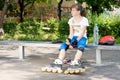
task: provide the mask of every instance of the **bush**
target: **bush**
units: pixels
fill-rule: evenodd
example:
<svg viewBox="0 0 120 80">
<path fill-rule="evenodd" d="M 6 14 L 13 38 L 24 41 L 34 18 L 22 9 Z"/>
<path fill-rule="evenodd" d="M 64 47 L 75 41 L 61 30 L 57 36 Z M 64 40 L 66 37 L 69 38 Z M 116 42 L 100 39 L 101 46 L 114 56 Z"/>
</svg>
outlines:
<svg viewBox="0 0 120 80">
<path fill-rule="evenodd" d="M 59 20 L 59 28 L 58 26 L 59 37 L 60 39 L 63 38 L 67 37 L 69 34 L 69 30 L 68 19 L 66 18 L 62 18 L 60 22 Z"/>
<path fill-rule="evenodd" d="M 51 29 L 47 32 L 52 33 L 56 33 L 56 32 L 58 29 L 58 24 L 59 24 L 57 20 L 54 18 L 49 18 L 51 19 L 47 20 L 47 27 Z"/>
<path fill-rule="evenodd" d="M 9 35 L 9 37 L 13 38 L 17 32 L 17 27 L 16 27 L 18 23 L 14 22 L 9 22 L 7 21 L 3 23 L 4 34 L 5 33 L 7 35 Z"/>
<path fill-rule="evenodd" d="M 94 24 L 96 24 L 97 22 L 99 29 L 99 35 L 102 36 L 107 35 L 111 35 L 115 37 L 115 38 L 119 37 L 120 31 L 120 16 L 113 15 L 109 15 L 101 14 L 99 16 L 97 15 L 90 16 L 88 17 L 90 25 L 88 28 L 88 37 L 92 37 L 93 35 L 93 30 Z"/>
<path fill-rule="evenodd" d="M 24 34 L 27 36 L 25 37 L 31 38 L 35 38 L 39 36 L 39 37 L 43 35 L 42 26 L 43 28 L 44 24 L 43 22 L 38 23 L 40 22 L 34 21 L 25 21 L 27 22 L 20 23 L 17 25 L 19 33 L 18 31 L 18 34 Z"/>
<path fill-rule="evenodd" d="M 25 40 L 55 40 L 57 39 L 64 40 L 68 37 L 69 33 L 69 31 L 68 18 L 62 18 L 61 21 L 57 21 L 57 19 L 53 18 L 50 19 L 46 22 L 37 22 L 35 19 L 31 21 L 31 20 L 23 22 L 24 23 L 19 23 L 19 24 L 15 22 L 11 22 L 5 21 L 4 24 L 4 31 L 7 38 L 12 38 L 10 37 L 14 38 L 14 36 L 15 36 L 19 37 L 16 39 Z M 106 35 L 110 35 L 114 36 L 114 37 L 119 40 L 116 40 L 118 44 L 119 42 L 120 26 L 120 16 L 118 15 L 111 15 L 107 16 L 104 14 L 100 14 L 99 16 L 95 14 L 93 15 L 92 16 L 89 12 L 87 19 L 88 18 L 90 26 L 88 28 L 88 40 L 89 38 L 92 43 L 93 37 L 92 39 L 93 35 L 93 31 L 94 25 L 95 24 L 97 23 L 99 28 L 99 35 L 102 36 Z M 49 30 L 45 30 L 41 29 L 45 26 L 48 28 L 50 28 Z"/>
</svg>

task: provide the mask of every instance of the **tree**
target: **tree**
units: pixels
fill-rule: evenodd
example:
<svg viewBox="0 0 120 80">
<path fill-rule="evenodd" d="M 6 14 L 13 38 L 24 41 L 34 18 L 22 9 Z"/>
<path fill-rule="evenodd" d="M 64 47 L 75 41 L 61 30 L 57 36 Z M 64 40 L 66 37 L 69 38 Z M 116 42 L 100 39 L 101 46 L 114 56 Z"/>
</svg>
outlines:
<svg viewBox="0 0 120 80">
<path fill-rule="evenodd" d="M 61 19 L 61 13 L 62 9 L 61 11 L 61 6 L 63 2 L 63 0 L 58 0 L 58 16 L 60 21 Z"/>
<path fill-rule="evenodd" d="M 6 13 L 9 1 L 10 0 L 5 0 L 4 2 L 4 6 L 0 15 L 0 36 L 2 39 L 4 35 L 3 26 L 3 22 L 5 13 Z"/>
<path fill-rule="evenodd" d="M 0 0 L 0 9 L 1 11 L 4 5 L 4 1 L 2 0 Z"/>
<path fill-rule="evenodd" d="M 25 7 L 30 4 L 33 3 L 34 3 L 35 0 L 18 0 L 18 2 L 20 9 L 20 22 L 23 22 L 24 21 L 23 16 Z"/>
<path fill-rule="evenodd" d="M 111 4 L 112 5 L 119 5 L 119 0 L 76 0 L 80 3 L 86 2 L 87 3 L 89 8 L 91 9 L 92 13 L 97 13 L 98 14 L 102 12 L 103 12 L 104 8 L 108 8 L 106 9 L 111 10 L 112 8 Z"/>
<path fill-rule="evenodd" d="M 24 21 L 23 14 L 24 16 L 24 11 L 25 7 L 31 4 L 32 6 L 33 7 L 35 3 L 41 3 L 42 2 L 50 4 L 51 2 L 51 0 L 18 0 L 18 2 L 20 9 L 20 22 L 23 22 Z"/>
</svg>

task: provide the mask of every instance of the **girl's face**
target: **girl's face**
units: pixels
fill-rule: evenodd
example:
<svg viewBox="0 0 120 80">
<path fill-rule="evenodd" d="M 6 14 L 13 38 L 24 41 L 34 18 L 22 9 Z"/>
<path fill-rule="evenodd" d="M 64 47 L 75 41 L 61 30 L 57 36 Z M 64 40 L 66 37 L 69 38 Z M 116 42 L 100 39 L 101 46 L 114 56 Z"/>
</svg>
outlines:
<svg viewBox="0 0 120 80">
<path fill-rule="evenodd" d="M 74 17 L 80 15 L 80 11 L 75 8 L 72 8 L 71 13 L 72 16 Z"/>
</svg>

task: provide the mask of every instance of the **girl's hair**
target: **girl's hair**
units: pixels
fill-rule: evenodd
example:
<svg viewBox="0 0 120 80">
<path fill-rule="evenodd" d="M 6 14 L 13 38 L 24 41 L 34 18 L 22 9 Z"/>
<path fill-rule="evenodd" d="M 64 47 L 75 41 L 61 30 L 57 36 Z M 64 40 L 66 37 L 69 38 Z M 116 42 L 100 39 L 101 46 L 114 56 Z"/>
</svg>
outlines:
<svg viewBox="0 0 120 80">
<path fill-rule="evenodd" d="M 73 4 L 71 8 L 76 8 L 79 12 L 80 10 L 80 15 L 82 16 L 86 16 L 86 12 L 85 8 L 83 8 L 81 4 L 74 4 L 74 6 Z"/>
</svg>

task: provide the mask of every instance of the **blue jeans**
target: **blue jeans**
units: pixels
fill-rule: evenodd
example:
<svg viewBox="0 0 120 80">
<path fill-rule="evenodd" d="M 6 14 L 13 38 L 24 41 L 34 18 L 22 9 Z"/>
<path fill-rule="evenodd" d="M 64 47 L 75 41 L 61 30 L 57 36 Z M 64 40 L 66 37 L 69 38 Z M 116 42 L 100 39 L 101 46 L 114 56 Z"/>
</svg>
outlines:
<svg viewBox="0 0 120 80">
<path fill-rule="evenodd" d="M 84 37 L 82 37 L 78 42 L 76 46 L 78 47 L 76 48 L 85 48 L 87 39 Z M 65 43 L 62 43 L 59 49 L 60 51 L 62 49 L 67 50 L 69 46 L 64 42 Z M 70 44 L 72 44 L 72 42 L 73 42 L 79 37 L 77 36 L 73 36 L 73 38 L 71 40 Z"/>
</svg>

